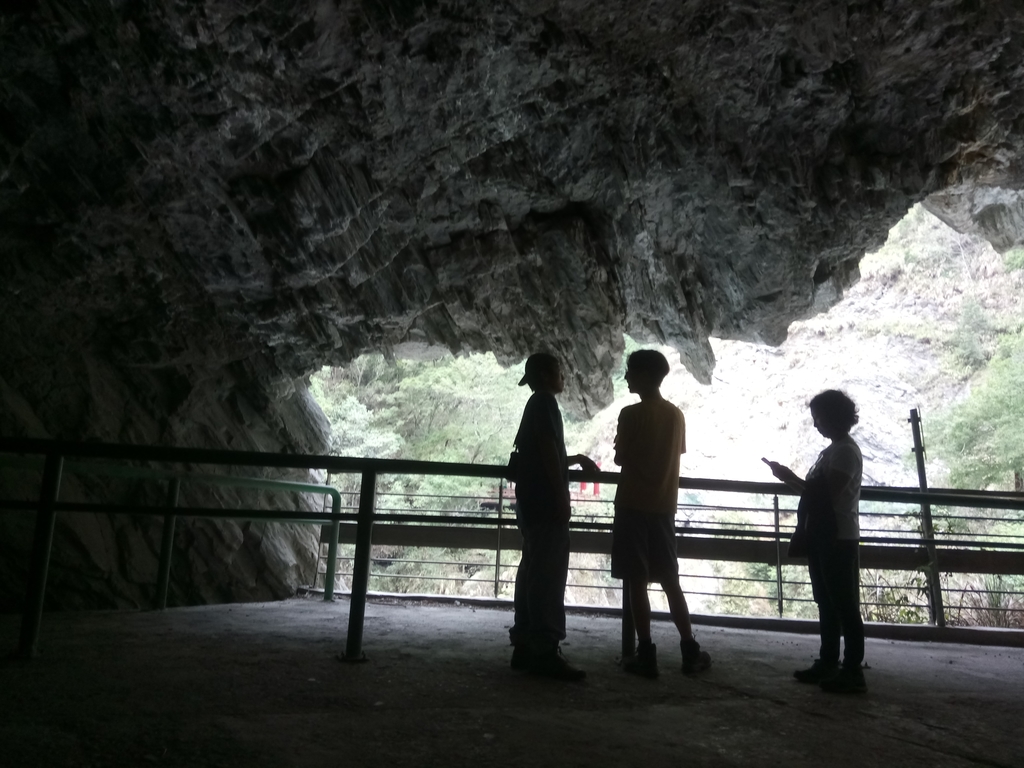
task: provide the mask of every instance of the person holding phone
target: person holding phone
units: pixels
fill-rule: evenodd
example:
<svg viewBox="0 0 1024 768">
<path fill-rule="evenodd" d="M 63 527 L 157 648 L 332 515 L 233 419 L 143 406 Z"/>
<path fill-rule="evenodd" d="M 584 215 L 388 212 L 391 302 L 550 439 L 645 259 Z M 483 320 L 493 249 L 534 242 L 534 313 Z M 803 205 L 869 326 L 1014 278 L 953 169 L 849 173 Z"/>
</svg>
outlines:
<svg viewBox="0 0 1024 768">
<path fill-rule="evenodd" d="M 770 468 L 775 477 L 801 493 L 798 532 L 805 543 L 813 597 L 818 606 L 821 643 L 819 655 L 810 668 L 794 671 L 794 677 L 801 683 L 818 684 L 826 691 L 844 693 L 865 692 L 867 688 L 862 668 L 864 653 L 864 626 L 860 610 L 859 543 L 859 504 L 863 462 L 861 450 L 849 432 L 859 420 L 856 405 L 846 394 L 837 390 L 825 390 L 811 399 L 809 406 L 814 426 L 831 443 L 821 453 L 804 480 L 779 462 L 762 459 Z M 840 665 L 840 636 L 845 642 L 843 658 Z"/>
</svg>

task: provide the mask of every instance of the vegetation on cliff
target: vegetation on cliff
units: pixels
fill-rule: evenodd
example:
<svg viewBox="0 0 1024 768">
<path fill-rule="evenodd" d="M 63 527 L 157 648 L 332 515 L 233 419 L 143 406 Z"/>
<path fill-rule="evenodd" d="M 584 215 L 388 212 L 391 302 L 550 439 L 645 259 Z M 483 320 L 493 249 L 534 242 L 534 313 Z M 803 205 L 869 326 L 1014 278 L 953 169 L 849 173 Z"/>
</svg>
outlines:
<svg viewBox="0 0 1024 768">
<path fill-rule="evenodd" d="M 788 339 L 778 349 L 730 341 L 714 341 L 717 366 L 711 386 L 700 385 L 676 362 L 662 390 L 687 413 L 690 438 L 682 472 L 695 476 L 767 481 L 758 457 L 767 454 L 805 472 L 824 444 L 812 429 L 806 409 L 807 398 L 824 387 L 846 388 L 860 405 L 862 420 L 855 434 L 865 453 L 866 484 L 916 485 L 907 415 L 913 406 L 924 413 L 931 486 L 1011 489 L 1024 461 L 1024 307 L 1024 252 L 997 253 L 985 242 L 951 230 L 919 206 L 894 228 L 884 248 L 862 260 L 862 279 L 832 311 L 792 324 Z M 490 354 L 439 355 L 427 360 L 387 360 L 381 355 L 364 355 L 343 368 L 326 369 L 313 377 L 313 391 L 334 425 L 334 451 L 341 454 L 491 464 L 505 462 L 528 391 L 517 386 L 523 365 L 503 369 Z M 774 610 L 773 577 L 761 565 L 693 564 L 691 591 L 715 593 L 695 602 L 707 610 L 769 613 Z M 924 577 L 918 573 L 864 572 L 868 617 L 877 620 L 923 620 Z M 586 423 L 565 412 L 569 450 L 588 453 L 609 470 L 617 411 L 634 399 L 625 390 L 620 371 L 614 374 L 615 402 Z M 493 494 L 492 482 L 468 483 L 439 478 L 411 478 L 401 488 L 415 506 L 417 495 L 444 496 L 446 508 L 479 504 L 475 497 Z M 589 589 L 609 585 L 603 559 L 592 557 L 577 562 Z M 973 525 L 972 533 L 1011 533 L 1020 527 L 1013 515 Z M 919 520 L 914 516 L 872 519 L 866 524 L 892 530 L 915 530 Z M 810 615 L 800 588 L 787 588 L 787 615 Z M 423 565 L 407 565 L 424 553 L 392 553 L 398 564 L 388 574 L 423 572 Z M 471 580 L 494 556 L 470 552 L 474 565 L 462 568 Z M 736 525 L 754 525 L 751 515 L 736 511 L 722 521 Z M 1014 586 L 988 581 L 954 585 L 967 590 Z M 939 512 L 939 526 L 952 530 L 965 524 Z M 987 607 L 960 604 L 961 619 L 963 613 Z M 706 502 L 702 495 L 689 494 L 683 501 Z M 698 525 L 700 513 L 684 512 L 684 516 Z M 404 589 L 391 579 L 379 588 Z M 728 596 L 755 593 L 756 601 Z M 444 559 L 467 559 L 451 551 Z M 627 353 L 639 345 L 627 338 Z M 399 491 L 393 480 L 385 491 Z"/>
</svg>

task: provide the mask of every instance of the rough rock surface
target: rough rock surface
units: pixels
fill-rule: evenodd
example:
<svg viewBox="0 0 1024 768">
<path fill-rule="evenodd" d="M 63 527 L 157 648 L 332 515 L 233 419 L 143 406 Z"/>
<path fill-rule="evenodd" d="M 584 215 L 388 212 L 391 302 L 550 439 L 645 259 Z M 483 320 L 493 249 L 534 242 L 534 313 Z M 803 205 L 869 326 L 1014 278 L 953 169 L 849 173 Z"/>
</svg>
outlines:
<svg viewBox="0 0 1024 768">
<path fill-rule="evenodd" d="M 779 343 L 790 321 L 832 305 L 856 276 L 858 260 L 914 202 L 939 193 L 974 199 L 989 187 L 1015 191 L 1024 183 L 1024 11 L 1016 0 L 858 2 L 551 0 L 419 2 L 86 2 L 24 0 L 0 18 L 0 433 L 289 451 L 319 450 L 326 428 L 302 381 L 310 370 L 374 349 L 492 350 L 508 362 L 544 346 L 565 357 L 574 375 L 567 385 L 581 407 L 591 411 L 611 397 L 607 374 L 622 349 L 622 332 L 673 345 L 696 378 L 707 382 L 714 362 L 708 336 Z M 130 594 L 124 560 L 116 546 L 103 565 L 111 594 Z M 1020 242 L 1019 211 L 986 221 L 993 241 Z M 295 577 L 280 576 L 268 591 L 283 592 Z M 941 198 L 933 210 L 967 210 Z M 252 594 L 229 581 L 223 594 Z"/>
<path fill-rule="evenodd" d="M 1017 190 L 1008 190 L 997 187 L 978 187 L 962 185 L 932 195 L 924 201 L 925 207 L 950 226 L 961 232 L 973 232 L 988 240 L 999 253 L 1024 246 L 1024 193 Z"/>
</svg>

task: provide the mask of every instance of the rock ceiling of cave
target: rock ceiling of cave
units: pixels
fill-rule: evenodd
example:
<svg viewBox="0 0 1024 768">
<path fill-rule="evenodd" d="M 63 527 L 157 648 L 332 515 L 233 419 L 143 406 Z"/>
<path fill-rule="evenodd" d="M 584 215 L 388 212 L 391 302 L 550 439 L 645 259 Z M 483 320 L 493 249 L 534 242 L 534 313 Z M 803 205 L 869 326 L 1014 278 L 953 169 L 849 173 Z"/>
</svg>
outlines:
<svg viewBox="0 0 1024 768">
<path fill-rule="evenodd" d="M 606 401 L 623 333 L 674 345 L 693 374 L 706 381 L 713 365 L 708 335 L 779 343 L 790 321 L 828 307 L 857 276 L 857 261 L 914 202 L 927 198 L 964 228 L 976 222 L 977 190 L 1020 187 L 1024 104 L 1024 11 L 1017 2 L 635 2 L 612 0 L 478 2 L 86 2 L 31 2 L 0 18 L 0 222 L 5 380 L 31 402 L 29 379 L 79 349 L 111 376 L 160 372 L 146 408 L 158 413 L 177 390 L 231 370 L 234 383 L 270 391 L 326 362 L 342 362 L 365 350 L 438 344 L 453 350 L 492 350 L 509 362 L 542 347 L 561 354 L 573 372 L 569 386 L 589 407 Z"/>
</svg>

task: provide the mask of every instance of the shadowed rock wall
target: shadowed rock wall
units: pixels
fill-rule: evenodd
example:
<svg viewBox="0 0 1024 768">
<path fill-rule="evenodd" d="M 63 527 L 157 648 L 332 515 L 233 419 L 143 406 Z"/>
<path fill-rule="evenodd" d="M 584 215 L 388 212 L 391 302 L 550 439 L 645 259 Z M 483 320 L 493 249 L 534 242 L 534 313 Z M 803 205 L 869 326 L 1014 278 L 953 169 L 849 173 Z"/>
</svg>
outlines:
<svg viewBox="0 0 1024 768">
<path fill-rule="evenodd" d="M 0 433 L 268 450 L 318 451 L 327 427 L 304 387 L 307 372 L 370 350 L 399 350 L 435 344 L 458 350 L 491 350 L 510 363 L 543 346 L 569 363 L 568 400 L 589 411 L 608 401 L 623 334 L 672 344 L 695 377 L 705 382 L 714 364 L 708 335 L 779 343 L 790 321 L 832 305 L 856 276 L 858 260 L 913 203 L 936 193 L 1022 186 L 1024 11 L 1017 2 L 648 2 L 608 0 L 476 2 L 138 2 L 122 4 L 30 1 L 0 17 Z M 217 574 L 219 595 L 282 594 L 308 576 L 309 556 L 303 567 L 258 587 L 244 568 Z M 138 593 L 113 547 L 103 567 L 117 597 Z M 229 550 L 263 562 L 261 551 L 230 535 Z M 1020 241 L 996 221 L 991 237 Z M 201 562 L 182 579 L 204 582 Z"/>
</svg>

